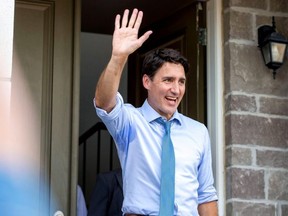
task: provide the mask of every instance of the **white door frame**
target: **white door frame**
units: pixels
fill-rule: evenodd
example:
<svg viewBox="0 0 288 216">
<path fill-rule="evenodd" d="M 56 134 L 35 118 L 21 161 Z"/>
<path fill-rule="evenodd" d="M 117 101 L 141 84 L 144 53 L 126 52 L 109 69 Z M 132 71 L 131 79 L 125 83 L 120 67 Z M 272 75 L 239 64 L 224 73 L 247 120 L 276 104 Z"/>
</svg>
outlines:
<svg viewBox="0 0 288 216">
<path fill-rule="evenodd" d="M 215 184 L 218 194 L 219 201 L 218 199 L 219 216 L 225 216 L 225 153 L 224 130 L 224 101 L 223 64 L 223 54 L 222 20 L 222 2 L 218 0 L 211 0 L 207 2 L 207 74 L 207 94 L 208 128 L 210 133 L 212 146 L 213 167 L 215 179 Z"/>
</svg>

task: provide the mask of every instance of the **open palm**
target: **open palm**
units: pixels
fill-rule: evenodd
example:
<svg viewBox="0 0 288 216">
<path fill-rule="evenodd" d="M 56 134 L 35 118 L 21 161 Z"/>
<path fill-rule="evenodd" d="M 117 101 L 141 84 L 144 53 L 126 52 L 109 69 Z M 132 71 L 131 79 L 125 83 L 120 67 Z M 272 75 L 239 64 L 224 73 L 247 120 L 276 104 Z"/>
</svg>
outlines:
<svg viewBox="0 0 288 216">
<path fill-rule="evenodd" d="M 134 9 L 132 14 L 130 18 L 130 20 L 128 20 L 129 10 L 125 10 L 123 16 L 122 20 L 122 24 L 120 24 L 120 19 L 121 19 L 120 15 L 117 15 L 115 19 L 115 27 L 113 37 L 113 55 L 126 56 L 130 55 L 132 53 L 142 45 L 148 38 L 152 31 L 148 31 L 139 38 L 138 37 L 139 28 L 141 24 L 143 16 L 143 12 L 136 9 Z"/>
</svg>

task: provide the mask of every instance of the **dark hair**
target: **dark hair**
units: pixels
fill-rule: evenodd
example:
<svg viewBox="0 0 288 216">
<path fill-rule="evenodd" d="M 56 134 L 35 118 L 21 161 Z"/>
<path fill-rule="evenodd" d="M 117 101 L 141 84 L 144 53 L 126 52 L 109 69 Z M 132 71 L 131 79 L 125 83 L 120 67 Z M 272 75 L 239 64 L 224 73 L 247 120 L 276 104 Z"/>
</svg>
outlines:
<svg viewBox="0 0 288 216">
<path fill-rule="evenodd" d="M 186 74 L 189 70 L 189 64 L 186 58 L 183 56 L 176 50 L 168 48 L 163 48 L 159 49 L 153 50 L 146 54 L 146 55 L 143 62 L 142 71 L 142 76 L 145 74 L 149 76 L 151 78 L 153 78 L 157 70 L 161 67 L 162 67 L 165 62 L 168 62 L 177 64 L 181 64 L 184 68 Z"/>
</svg>

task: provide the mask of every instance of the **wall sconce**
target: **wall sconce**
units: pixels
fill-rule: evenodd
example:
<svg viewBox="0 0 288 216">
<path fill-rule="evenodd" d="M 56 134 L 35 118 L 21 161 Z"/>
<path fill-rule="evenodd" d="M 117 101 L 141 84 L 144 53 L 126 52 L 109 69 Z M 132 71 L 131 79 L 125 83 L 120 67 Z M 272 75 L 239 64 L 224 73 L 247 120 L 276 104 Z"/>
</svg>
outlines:
<svg viewBox="0 0 288 216">
<path fill-rule="evenodd" d="M 268 68 L 273 70 L 273 78 L 275 79 L 276 75 L 276 71 L 283 63 L 285 56 L 288 42 L 286 38 L 277 32 L 276 31 L 275 20 L 273 15 L 272 20 L 272 26 L 266 25 L 264 25 L 258 28 L 258 46 L 261 50 L 262 55 L 265 63 Z"/>
</svg>

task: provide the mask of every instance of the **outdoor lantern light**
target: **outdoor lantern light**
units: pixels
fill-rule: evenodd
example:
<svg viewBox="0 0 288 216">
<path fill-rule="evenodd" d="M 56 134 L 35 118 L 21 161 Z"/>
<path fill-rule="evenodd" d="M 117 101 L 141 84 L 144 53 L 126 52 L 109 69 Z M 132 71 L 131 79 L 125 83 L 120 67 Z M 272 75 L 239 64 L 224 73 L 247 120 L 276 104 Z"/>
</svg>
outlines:
<svg viewBox="0 0 288 216">
<path fill-rule="evenodd" d="M 283 63 L 285 56 L 288 42 L 286 38 L 277 32 L 276 31 L 275 20 L 273 15 L 272 20 L 272 26 L 264 25 L 258 28 L 258 46 L 260 47 L 263 58 L 265 63 L 268 68 L 273 70 L 273 77 L 275 80 L 276 72 L 276 71 Z"/>
</svg>

